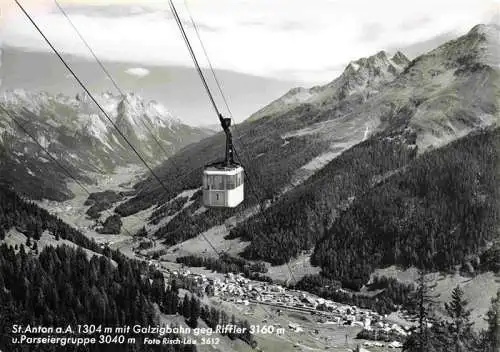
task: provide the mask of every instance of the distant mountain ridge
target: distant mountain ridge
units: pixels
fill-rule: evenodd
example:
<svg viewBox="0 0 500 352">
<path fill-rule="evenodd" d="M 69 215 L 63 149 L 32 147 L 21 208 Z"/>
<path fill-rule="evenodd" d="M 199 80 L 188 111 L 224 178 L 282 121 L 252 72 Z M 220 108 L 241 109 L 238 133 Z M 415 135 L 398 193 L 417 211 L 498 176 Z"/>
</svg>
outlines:
<svg viewBox="0 0 500 352">
<path fill-rule="evenodd" d="M 351 94 L 363 92 L 367 94 L 381 84 L 386 83 L 392 80 L 403 71 L 410 61 L 404 54 L 398 51 L 393 57 L 389 58 L 388 54 L 384 51 L 380 51 L 376 55 L 350 62 L 340 76 L 328 84 L 321 86 L 316 86 L 309 89 L 301 87 L 293 88 L 280 98 L 272 102 L 249 117 L 247 121 L 254 121 L 265 116 L 284 110 L 293 108 L 301 104 L 317 104 L 321 106 L 329 105 L 337 103 Z"/>
<path fill-rule="evenodd" d="M 75 97 L 70 97 L 60 94 L 55 96 L 42 92 L 27 92 L 23 90 L 7 91 L 0 98 L 0 103 L 46 148 L 64 164 L 74 171 L 78 176 L 90 171 L 106 173 L 112 171 L 115 167 L 130 164 L 140 164 L 140 160 L 132 152 L 129 146 L 91 99 L 85 94 L 79 94 Z M 132 93 L 122 96 L 103 93 L 95 97 L 109 117 L 146 161 L 154 165 L 172 155 L 186 145 L 200 140 L 210 135 L 210 131 L 186 125 L 176 118 L 162 105 L 154 101 L 147 101 Z M 0 167 L 3 171 L 1 180 L 14 185 L 26 182 L 24 179 L 34 178 L 43 183 L 43 167 L 37 162 L 52 164 L 55 173 L 62 172 L 38 146 L 5 114 L 0 113 L 0 143 L 5 160 L 0 161 Z M 51 192 L 45 192 L 49 198 Z"/>
</svg>

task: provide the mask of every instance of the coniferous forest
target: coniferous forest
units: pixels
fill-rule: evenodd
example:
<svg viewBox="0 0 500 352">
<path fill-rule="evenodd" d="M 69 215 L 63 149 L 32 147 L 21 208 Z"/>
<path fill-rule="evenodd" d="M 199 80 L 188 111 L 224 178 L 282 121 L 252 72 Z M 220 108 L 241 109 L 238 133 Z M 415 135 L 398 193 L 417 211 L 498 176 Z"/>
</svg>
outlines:
<svg viewBox="0 0 500 352">
<path fill-rule="evenodd" d="M 158 326 L 160 322 L 159 313 L 184 315 L 187 325 L 195 327 L 200 317 L 210 325 L 232 322 L 225 312 L 204 306 L 193 296 L 186 295 L 181 300 L 176 282 L 166 286 L 163 274 L 139 261 L 129 259 L 119 253 L 108 248 L 102 249 L 79 232 L 34 204 L 25 201 L 10 190 L 0 187 L 0 227 L 3 240 L 8 229 L 15 228 L 24 233 L 35 246 L 43 231 L 48 231 L 57 237 L 70 240 L 80 245 L 77 249 L 64 245 L 54 247 L 48 246 L 41 251 L 29 249 L 22 244 L 17 249 L 4 243 L 0 247 L 0 349 L 10 351 L 117 351 L 117 345 L 109 344 L 80 347 L 49 345 L 12 345 L 12 324 L 53 327 L 82 324 L 93 324 L 113 327 L 127 325 Z M 137 344 L 118 345 L 120 351 L 196 351 L 195 345 L 170 345 L 149 347 L 142 344 L 138 335 Z M 251 335 L 246 334 L 240 336 L 230 335 L 231 340 L 237 338 L 251 344 L 255 343 Z M 94 255 L 90 258 L 83 248 L 89 249 L 102 255 Z M 249 323 L 233 321 L 243 327 Z"/>
<path fill-rule="evenodd" d="M 47 230 L 58 238 L 66 239 L 80 246 L 99 253 L 102 251 L 97 244 L 89 239 L 81 233 L 65 223 L 60 219 L 52 215 L 32 202 L 26 201 L 9 188 L 0 184 L 0 241 L 4 238 L 6 232 L 12 228 L 16 228 L 27 236 L 36 240 L 39 239 L 43 231 Z"/>
<path fill-rule="evenodd" d="M 498 211 L 500 204 L 498 176 L 499 172 L 500 129 L 470 135 L 439 150 L 422 155 L 404 172 L 389 177 L 377 187 L 356 199 L 351 207 L 341 214 L 316 248 L 312 261 L 321 266 L 325 275 L 333 277 L 354 288 L 359 288 L 375 268 L 396 264 L 406 267 L 415 266 L 431 270 L 449 270 L 452 266 L 469 264 L 479 270 L 479 256 L 489 243 L 497 239 Z"/>
<path fill-rule="evenodd" d="M 470 264 L 474 270 L 486 270 L 497 267 L 498 247 L 488 249 L 487 245 L 497 238 L 496 227 L 499 207 L 498 180 L 500 129 L 476 132 L 439 149 L 417 156 L 403 144 L 383 138 L 364 142 L 346 152 L 316 174 L 308 183 L 284 196 L 282 201 L 266 211 L 265 216 L 259 215 L 253 217 L 247 223 L 232 230 L 228 238 L 241 237 L 252 242 L 242 254 L 246 258 L 270 261 L 275 264 L 281 264 L 316 244 L 312 262 L 322 268 L 323 275 L 339 281 L 347 288 L 359 289 L 375 268 L 396 264 L 406 267 L 413 265 L 431 270 L 449 270 L 452 266 Z M 480 264 L 483 256 L 487 263 Z M 414 157 L 413 163 L 406 164 Z"/>
</svg>

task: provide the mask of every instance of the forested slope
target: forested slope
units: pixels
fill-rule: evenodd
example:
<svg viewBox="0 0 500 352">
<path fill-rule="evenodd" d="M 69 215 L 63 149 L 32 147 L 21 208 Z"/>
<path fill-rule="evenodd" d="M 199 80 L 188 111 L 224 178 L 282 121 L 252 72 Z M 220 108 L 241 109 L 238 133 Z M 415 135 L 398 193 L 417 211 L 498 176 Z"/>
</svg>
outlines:
<svg viewBox="0 0 500 352">
<path fill-rule="evenodd" d="M 34 203 L 23 199 L 10 188 L 0 184 L 0 241 L 4 239 L 6 232 L 12 228 L 16 228 L 28 237 L 35 239 L 39 239 L 43 231 L 47 230 L 52 234 L 57 237 L 71 241 L 80 246 L 91 250 L 100 254 L 101 250 L 97 244 L 78 231 L 43 209 L 39 207 Z"/>
<path fill-rule="evenodd" d="M 423 155 L 401 172 L 386 179 L 368 192 L 356 198 L 351 206 L 340 215 L 317 246 L 313 258 L 313 263 L 321 266 L 325 275 L 336 278 L 355 287 L 361 286 L 375 268 L 393 264 L 422 267 L 431 270 L 448 270 L 452 266 L 470 261 L 478 263 L 477 257 L 493 241 L 498 240 L 499 183 L 500 159 L 500 128 L 491 130 L 479 131 L 452 143 L 445 147 Z"/>
<path fill-rule="evenodd" d="M 144 327 L 161 325 L 159 312 L 168 315 L 182 314 L 187 325 L 195 328 L 200 318 L 210 326 L 231 322 L 240 326 L 248 326 L 248 322 L 237 320 L 224 311 L 205 305 L 193 294 L 193 284 L 187 279 L 170 279 L 167 286 L 164 275 L 144 262 L 127 258 L 119 252 L 100 247 L 81 233 L 33 203 L 24 200 L 13 191 L 0 185 L 0 349 L 6 351 L 172 351 L 187 352 L 196 351 L 195 345 L 178 345 L 146 346 L 141 342 L 145 335 L 129 334 L 125 337 L 136 337 L 135 343 L 125 344 L 108 343 L 77 347 L 60 343 L 30 345 L 12 343 L 12 338 L 20 336 L 12 331 L 13 324 L 24 326 L 63 327 L 90 324 L 112 327 L 140 325 Z M 36 244 L 43 231 L 48 231 L 58 239 L 66 239 L 80 246 L 75 249 L 66 245 L 47 246 L 39 253 Z M 12 247 L 3 242 L 6 232 L 14 227 L 28 237 L 27 243 Z M 252 346 L 256 344 L 252 335 L 248 332 L 239 334 L 233 333 L 221 334 L 232 340 L 239 339 Z M 31 337 L 47 337 L 48 334 L 26 333 Z M 102 255 L 95 255 L 89 258 L 85 248 Z M 99 338 L 102 330 L 88 336 Z M 80 335 L 63 334 L 59 337 L 72 337 Z M 176 338 L 180 336 L 168 334 L 163 337 Z M 186 290 L 182 298 L 179 288 Z M 153 333 L 147 337 L 159 337 Z"/>
<path fill-rule="evenodd" d="M 241 237 L 252 242 L 243 252 L 243 256 L 250 259 L 262 259 L 275 264 L 282 264 L 298 254 L 303 250 L 311 248 L 325 233 L 343 207 L 347 207 L 357 195 L 369 191 L 377 180 L 387 173 L 407 165 L 416 155 L 416 148 L 412 143 L 415 137 L 410 135 L 406 138 L 373 138 L 361 143 L 347 151 L 334 160 L 305 183 L 287 194 L 278 202 L 266 210 L 264 214 L 258 214 L 243 224 L 232 230 L 229 238 Z"/>
</svg>

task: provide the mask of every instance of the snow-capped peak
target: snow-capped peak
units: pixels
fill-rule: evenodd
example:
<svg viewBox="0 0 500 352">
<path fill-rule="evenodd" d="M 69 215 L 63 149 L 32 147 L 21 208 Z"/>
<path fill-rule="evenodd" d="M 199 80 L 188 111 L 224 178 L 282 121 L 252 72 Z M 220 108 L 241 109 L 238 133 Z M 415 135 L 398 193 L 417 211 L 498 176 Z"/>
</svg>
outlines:
<svg viewBox="0 0 500 352">
<path fill-rule="evenodd" d="M 410 61 L 399 51 L 390 59 L 385 51 L 381 51 L 373 55 L 365 58 L 361 58 L 355 61 L 351 61 L 347 66 L 342 76 L 346 78 L 353 76 L 377 76 L 384 75 L 388 73 L 392 76 L 399 74 L 406 66 Z"/>
<path fill-rule="evenodd" d="M 42 92 L 33 92 L 20 89 L 13 91 L 6 91 L 0 94 L 0 102 L 9 110 L 16 113 L 22 121 L 30 121 L 30 127 L 40 143 L 56 153 L 67 153 L 64 155 L 75 155 L 71 162 L 78 168 L 95 170 L 96 167 L 108 169 L 120 164 L 137 163 L 136 157 L 131 159 L 130 148 L 124 143 L 123 136 L 134 146 L 143 157 L 154 163 L 158 162 L 157 145 L 167 147 L 163 151 L 168 157 L 179 148 L 210 135 L 208 131 L 185 125 L 171 114 L 163 104 L 152 101 L 147 101 L 135 94 L 114 95 L 109 92 L 93 96 L 107 114 L 104 114 L 83 92 L 70 97 L 62 95 L 52 95 Z M 30 138 L 20 133 L 13 123 L 4 114 L 0 114 L 0 132 L 3 137 L 6 133 L 18 139 L 20 153 L 32 153 L 29 148 Z M 110 122 L 108 118 L 119 128 L 120 134 Z"/>
<path fill-rule="evenodd" d="M 116 119 L 126 119 L 130 125 L 134 128 L 137 135 L 141 138 L 146 138 L 150 132 L 143 129 L 155 128 L 172 128 L 172 125 L 183 123 L 181 121 L 173 116 L 164 105 L 155 101 L 146 101 L 141 97 L 133 93 L 126 93 L 116 104 Z M 147 128 L 144 126 L 146 123 L 149 127 Z M 141 119 L 145 119 L 148 121 L 141 121 Z"/>
</svg>

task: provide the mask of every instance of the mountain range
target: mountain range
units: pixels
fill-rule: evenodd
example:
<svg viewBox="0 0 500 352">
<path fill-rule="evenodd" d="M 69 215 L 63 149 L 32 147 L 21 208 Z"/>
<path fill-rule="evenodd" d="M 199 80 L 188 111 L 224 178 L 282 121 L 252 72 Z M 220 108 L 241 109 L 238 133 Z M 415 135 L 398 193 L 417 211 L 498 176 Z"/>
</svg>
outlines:
<svg viewBox="0 0 500 352">
<path fill-rule="evenodd" d="M 168 107 L 169 111 L 188 125 L 199 126 L 215 123 L 210 104 L 194 67 L 174 66 L 156 66 L 123 61 L 124 62 L 107 61 L 101 57 L 102 63 L 123 92 L 134 92 L 147 100 L 154 100 Z M 54 95 L 63 92 L 67 95 L 73 96 L 82 91 L 54 53 L 30 51 L 22 48 L 16 48 L 2 45 L 0 77 L 2 81 L 0 92 L 21 88 L 27 91 L 37 91 L 42 90 Z M 223 83 L 223 88 L 232 113 L 238 122 L 242 120 L 265 104 L 273 97 L 279 96 L 298 83 L 297 81 L 255 76 L 229 70 L 220 70 L 216 68 L 215 72 L 219 81 Z M 109 90 L 115 92 L 112 83 L 93 59 L 64 54 L 63 56 L 73 70 L 84 81 L 90 92 L 105 92 Z M 215 87 L 211 70 L 202 69 L 210 87 Z M 217 96 L 217 101 L 221 102 Z"/>
<path fill-rule="evenodd" d="M 204 209 L 198 191 L 191 197 L 178 198 L 182 191 L 200 189 L 202 165 L 222 156 L 224 137 L 219 134 L 189 146 L 173 157 L 175 164 L 166 163 L 156 169 L 157 174 L 172 187 L 167 191 L 163 190 L 150 178 L 136 185 L 137 195 L 116 208 L 116 213 L 125 216 L 153 207 L 157 216 L 170 215 L 159 226 L 151 227 L 150 235 L 161 238 L 169 245 L 182 242 L 227 221 L 235 216 L 239 218 L 227 239 L 240 238 L 251 243 L 239 254 L 247 258 L 263 260 L 276 264 L 285 263 L 306 250 L 315 250 L 312 261 L 322 268 L 324 274 L 340 280 L 347 286 L 358 288 L 377 265 L 401 264 L 443 269 L 459 264 L 492 248 L 498 239 L 496 216 L 498 205 L 496 169 L 500 87 L 499 66 L 500 62 L 499 47 L 500 28 L 496 25 L 477 25 L 464 35 L 410 61 L 401 52 L 391 57 L 384 52 L 349 63 L 342 75 L 326 85 L 310 88 L 296 88 L 260 110 L 234 129 L 236 151 L 248 173 L 245 204 L 235 210 Z M 381 252 L 375 251 L 377 238 L 381 240 Z M 264 212 L 255 211 L 257 203 L 263 207 Z M 395 253 L 385 249 L 401 246 Z M 446 248 L 448 254 L 444 258 L 440 248 Z M 358 253 L 358 247 L 367 249 Z"/>
<path fill-rule="evenodd" d="M 67 174 L 57 163 L 61 163 L 73 176 L 88 182 L 92 172 L 109 173 L 119 166 L 142 163 L 114 127 L 113 123 L 118 128 L 145 160 L 153 165 L 169 157 L 186 145 L 200 140 L 212 134 L 211 130 L 188 126 L 172 115 L 163 105 L 153 101 L 147 101 L 131 92 L 122 97 L 106 93 L 94 97 L 108 115 L 103 114 L 92 99 L 83 92 L 72 98 L 61 94 L 55 95 L 44 92 L 29 92 L 20 89 L 4 92 L 0 98 L 0 102 L 6 110 L 0 113 L 0 145 L 3 157 L 0 163 L 1 179 L 19 191 L 35 198 L 64 199 L 71 195 L 65 185 L 69 178 Z M 36 139 L 40 145 L 57 158 L 56 162 L 39 147 L 26 132 Z"/>
</svg>

